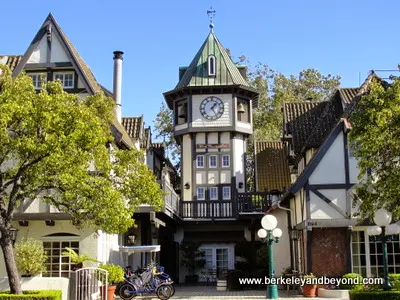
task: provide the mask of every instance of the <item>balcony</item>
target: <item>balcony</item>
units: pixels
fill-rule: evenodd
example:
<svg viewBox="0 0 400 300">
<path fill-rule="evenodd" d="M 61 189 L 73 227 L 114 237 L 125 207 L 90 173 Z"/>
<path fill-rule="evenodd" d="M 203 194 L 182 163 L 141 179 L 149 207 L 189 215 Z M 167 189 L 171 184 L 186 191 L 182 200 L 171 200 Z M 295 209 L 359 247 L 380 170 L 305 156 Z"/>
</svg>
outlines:
<svg viewBox="0 0 400 300">
<path fill-rule="evenodd" d="M 210 220 L 219 219 L 237 219 L 245 215 L 250 215 L 263 214 L 271 207 L 273 198 L 275 201 L 279 199 L 281 195 L 273 194 L 269 192 L 254 192 L 250 193 L 236 193 L 233 200 L 190 201 L 180 201 L 180 217 L 187 220 L 196 219 L 206 219 Z"/>
</svg>

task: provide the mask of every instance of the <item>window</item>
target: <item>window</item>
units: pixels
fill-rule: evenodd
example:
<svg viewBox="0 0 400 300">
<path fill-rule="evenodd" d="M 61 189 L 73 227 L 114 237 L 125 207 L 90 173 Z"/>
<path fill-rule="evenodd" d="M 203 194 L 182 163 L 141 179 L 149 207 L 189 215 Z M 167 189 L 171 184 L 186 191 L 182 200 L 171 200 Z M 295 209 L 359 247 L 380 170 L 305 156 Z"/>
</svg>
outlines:
<svg viewBox="0 0 400 300">
<path fill-rule="evenodd" d="M 218 198 L 218 188 L 216 187 L 210 187 L 209 190 L 209 199 L 212 200 L 217 200 Z"/>
<path fill-rule="evenodd" d="M 33 84 L 35 88 L 36 89 L 40 89 L 42 88 L 42 84 L 45 83 L 45 73 L 29 73 L 28 76 L 32 78 Z"/>
<path fill-rule="evenodd" d="M 69 273 L 74 263 L 71 262 L 70 257 L 62 255 L 62 252 L 65 251 L 65 247 L 73 248 L 72 249 L 79 254 L 79 241 L 66 241 L 59 238 L 61 237 L 54 237 L 54 240 L 48 237 L 47 236 L 45 241 L 43 241 L 43 245 L 48 257 L 46 263 L 46 270 L 43 274 L 44 277 L 69 277 Z"/>
<path fill-rule="evenodd" d="M 197 200 L 205 200 L 205 188 L 203 187 L 198 187 L 196 191 L 197 191 Z"/>
<path fill-rule="evenodd" d="M 223 189 L 223 198 L 224 200 L 228 200 L 229 199 L 230 201 L 231 195 L 231 191 L 230 186 L 224 186 Z"/>
<path fill-rule="evenodd" d="M 222 167 L 230 167 L 230 156 L 228 155 L 223 155 L 222 158 Z"/>
<path fill-rule="evenodd" d="M 196 159 L 197 163 L 197 168 L 204 168 L 204 156 L 202 155 L 197 155 Z"/>
<path fill-rule="evenodd" d="M 211 55 L 208 58 L 208 76 L 215 76 L 216 74 L 216 73 L 215 56 Z"/>
<path fill-rule="evenodd" d="M 54 76 L 54 80 L 60 80 L 64 88 L 74 88 L 74 74 L 73 72 L 69 72 L 67 73 L 55 73 Z"/>
<path fill-rule="evenodd" d="M 209 167 L 212 168 L 216 168 L 217 166 L 217 156 L 215 155 L 210 155 L 209 158 Z"/>
</svg>

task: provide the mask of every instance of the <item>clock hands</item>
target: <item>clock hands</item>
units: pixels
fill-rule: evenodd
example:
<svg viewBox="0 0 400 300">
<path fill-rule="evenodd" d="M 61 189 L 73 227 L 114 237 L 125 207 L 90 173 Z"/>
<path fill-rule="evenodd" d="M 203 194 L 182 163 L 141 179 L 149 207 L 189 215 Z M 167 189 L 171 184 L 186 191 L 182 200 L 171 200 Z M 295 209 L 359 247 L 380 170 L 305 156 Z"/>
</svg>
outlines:
<svg viewBox="0 0 400 300">
<path fill-rule="evenodd" d="M 211 106 L 211 110 L 216 114 L 219 113 L 215 111 L 215 107 L 218 105 L 217 102 L 213 102 L 215 103 Z"/>
</svg>

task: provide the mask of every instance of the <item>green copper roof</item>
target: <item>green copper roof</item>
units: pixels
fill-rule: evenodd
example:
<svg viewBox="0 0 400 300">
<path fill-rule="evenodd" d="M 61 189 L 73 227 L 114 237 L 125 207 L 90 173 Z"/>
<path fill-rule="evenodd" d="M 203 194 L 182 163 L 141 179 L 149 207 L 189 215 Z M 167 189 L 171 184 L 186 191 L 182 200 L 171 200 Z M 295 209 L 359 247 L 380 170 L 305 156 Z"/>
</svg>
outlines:
<svg viewBox="0 0 400 300">
<path fill-rule="evenodd" d="M 237 85 L 249 87 L 248 82 L 243 77 L 239 71 L 238 67 L 233 62 L 226 51 L 212 31 L 211 31 L 207 38 L 197 53 L 175 88 L 176 89 L 187 87 L 214 86 L 222 86 Z M 208 59 L 210 55 L 214 56 L 216 61 L 215 76 L 208 76 Z"/>
</svg>

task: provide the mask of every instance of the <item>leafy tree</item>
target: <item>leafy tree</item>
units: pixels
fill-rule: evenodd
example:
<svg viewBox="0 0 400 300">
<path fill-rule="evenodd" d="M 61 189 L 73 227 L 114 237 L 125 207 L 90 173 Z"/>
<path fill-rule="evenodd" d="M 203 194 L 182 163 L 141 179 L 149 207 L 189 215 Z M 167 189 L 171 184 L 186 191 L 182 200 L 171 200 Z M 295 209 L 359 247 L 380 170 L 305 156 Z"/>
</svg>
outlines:
<svg viewBox="0 0 400 300">
<path fill-rule="evenodd" d="M 260 95 L 258 108 L 254 112 L 254 127 L 256 140 L 277 141 L 281 136 L 281 132 L 283 125 L 282 109 L 285 102 L 289 102 L 322 101 L 327 100 L 332 93 L 340 84 L 340 77 L 329 74 L 326 76 L 314 69 L 307 69 L 300 72 L 298 76 L 292 75 L 288 77 L 276 71 L 270 69 L 266 64 L 259 63 L 249 71 L 249 81 L 251 85 L 260 91 Z"/>
<path fill-rule="evenodd" d="M 356 188 L 355 201 L 360 200 L 360 214 L 362 218 L 368 217 L 372 217 L 377 208 L 383 207 L 392 212 L 397 220 L 400 216 L 400 207 L 398 204 L 400 197 L 400 166 L 399 162 L 400 146 L 400 79 L 394 79 L 393 83 L 389 85 L 379 80 L 376 80 L 370 83 L 368 94 L 362 97 L 355 107 L 350 119 L 352 126 L 350 133 L 350 146 L 354 150 L 354 154 L 358 159 L 359 177 L 360 183 Z"/>
<path fill-rule="evenodd" d="M 179 171 L 180 169 L 180 148 L 176 141 L 174 137 L 174 115 L 173 111 L 168 108 L 164 102 L 162 102 L 160 110 L 158 113 L 154 122 L 155 126 L 156 134 L 156 138 L 161 138 L 166 144 L 167 149 L 169 150 L 169 154 L 172 160 L 174 161 L 176 169 Z"/>
<path fill-rule="evenodd" d="M 31 79 L 25 75 L 12 77 L 8 68 L 3 67 L 0 79 L 0 228 L 1 235 L 0 244 L 3 252 L 11 293 L 22 293 L 14 256 L 10 230 L 14 211 L 25 199 L 39 199 L 72 216 L 74 224 L 104 231 L 108 233 L 117 233 L 124 232 L 134 224 L 132 216 L 139 204 L 144 203 L 152 205 L 159 209 L 162 204 L 162 193 L 151 171 L 143 163 L 142 153 L 136 149 L 122 150 L 112 146 L 110 123 L 113 118 L 114 101 L 100 93 L 83 99 L 77 95 L 65 93 L 58 82 L 51 82 L 38 93 L 34 89 Z"/>
</svg>

